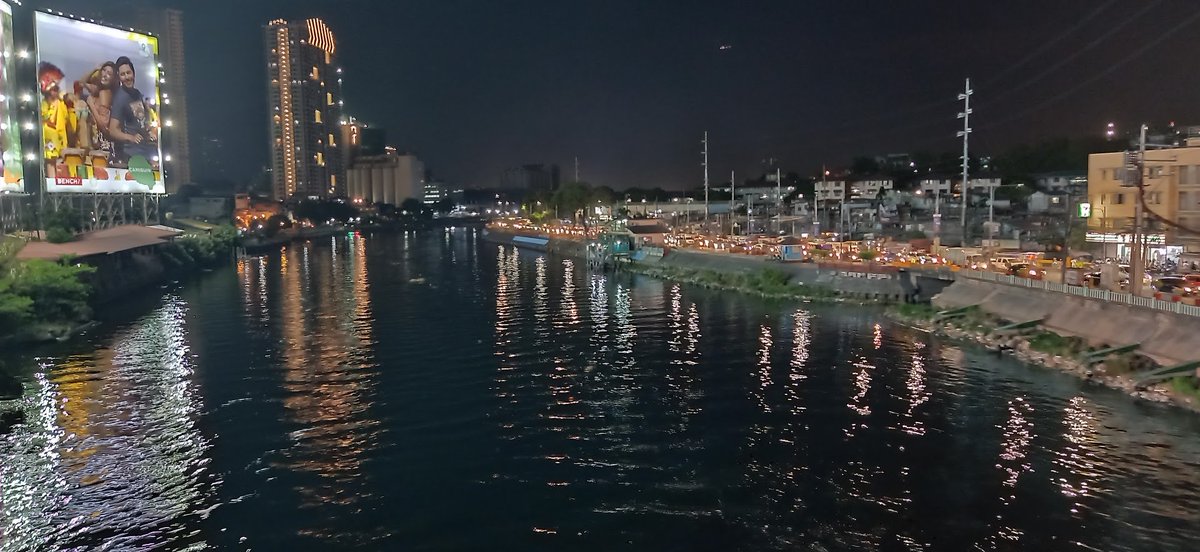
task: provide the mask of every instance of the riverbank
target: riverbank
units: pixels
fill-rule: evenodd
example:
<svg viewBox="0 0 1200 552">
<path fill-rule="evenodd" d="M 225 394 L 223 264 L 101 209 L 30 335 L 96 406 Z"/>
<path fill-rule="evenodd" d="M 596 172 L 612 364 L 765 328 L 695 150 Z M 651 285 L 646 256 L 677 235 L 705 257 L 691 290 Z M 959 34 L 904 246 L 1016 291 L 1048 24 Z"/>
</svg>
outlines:
<svg viewBox="0 0 1200 552">
<path fill-rule="evenodd" d="M 914 274 L 893 267 L 868 263 L 783 263 L 764 256 L 742 255 L 675 249 L 665 251 L 658 248 L 654 253 L 621 260 L 608 267 L 716 289 L 740 292 L 770 298 L 883 304 L 912 302 L 924 300 L 941 289 L 921 289 Z M 580 241 L 537 235 L 523 235 L 489 228 L 484 237 L 489 242 L 584 260 L 588 259 L 586 245 Z"/>
<path fill-rule="evenodd" d="M 140 290 L 149 288 L 172 278 L 181 278 L 232 259 L 238 240 L 236 231 L 229 225 L 203 233 L 188 234 L 178 230 L 163 231 L 142 227 L 121 227 L 112 230 L 144 231 L 146 236 L 124 234 L 91 239 L 91 234 L 74 241 L 60 244 L 53 250 L 34 251 L 42 258 L 29 258 L 29 251 L 15 245 L 0 251 L 0 323 L 0 347 L 62 340 L 91 325 L 94 311 Z"/>
<path fill-rule="evenodd" d="M 965 310 L 951 318 L 938 318 L 938 308 L 928 304 L 899 305 L 888 309 L 888 315 L 898 322 L 963 343 L 982 346 L 999 354 L 1008 354 L 1033 367 L 1057 370 L 1125 393 L 1135 398 L 1162 404 L 1168 404 L 1200 413 L 1200 395 L 1193 376 L 1178 376 L 1165 382 L 1143 387 L 1137 384 L 1136 375 L 1160 368 L 1157 363 L 1145 356 L 1130 352 L 1112 354 L 1095 363 L 1088 363 L 1082 356 L 1101 350 L 1076 337 L 1065 337 L 1046 330 L 1005 330 L 1005 321 L 976 308 Z"/>
</svg>

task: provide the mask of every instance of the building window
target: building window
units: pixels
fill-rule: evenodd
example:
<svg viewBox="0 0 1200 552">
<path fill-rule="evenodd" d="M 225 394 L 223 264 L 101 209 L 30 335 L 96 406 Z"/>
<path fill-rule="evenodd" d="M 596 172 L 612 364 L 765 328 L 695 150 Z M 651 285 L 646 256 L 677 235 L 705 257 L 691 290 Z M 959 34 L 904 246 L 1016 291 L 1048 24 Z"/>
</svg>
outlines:
<svg viewBox="0 0 1200 552">
<path fill-rule="evenodd" d="M 314 120 L 317 124 L 322 122 L 321 111 L 319 110 L 315 110 L 314 113 Z"/>
<path fill-rule="evenodd" d="M 334 136 L 332 133 L 328 134 L 328 144 L 332 147 L 336 147 L 336 144 L 334 140 Z"/>
<path fill-rule="evenodd" d="M 332 94 L 328 92 L 327 93 L 327 105 L 333 106 L 333 101 Z"/>
<path fill-rule="evenodd" d="M 314 80 L 318 80 L 320 79 L 318 67 L 317 66 L 313 66 L 310 74 L 310 78 Z"/>
<path fill-rule="evenodd" d="M 316 155 L 316 159 L 318 167 L 319 166 L 323 166 L 326 164 L 325 163 L 322 152 L 318 152 Z"/>
<path fill-rule="evenodd" d="M 1120 205 L 1124 204 L 1124 193 L 1116 193 L 1112 195 L 1114 199 L 1113 204 Z"/>
</svg>

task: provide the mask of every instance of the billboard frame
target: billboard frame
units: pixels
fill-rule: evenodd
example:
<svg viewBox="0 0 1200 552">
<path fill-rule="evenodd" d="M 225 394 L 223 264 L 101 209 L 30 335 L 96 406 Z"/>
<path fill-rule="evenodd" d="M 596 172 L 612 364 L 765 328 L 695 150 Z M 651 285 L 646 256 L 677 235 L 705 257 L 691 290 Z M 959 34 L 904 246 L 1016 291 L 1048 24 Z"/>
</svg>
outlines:
<svg viewBox="0 0 1200 552">
<path fill-rule="evenodd" d="M 30 72 L 36 92 L 31 108 L 39 125 L 31 132 L 36 138 L 33 149 L 27 149 L 26 160 L 31 157 L 38 170 L 38 196 L 51 196 L 61 194 L 156 195 L 165 195 L 169 152 L 165 151 L 164 138 L 169 122 L 163 118 L 165 73 L 160 57 L 159 37 L 152 33 L 45 9 L 31 10 L 30 29 L 33 47 L 32 65 L 38 69 Z M 89 130 L 71 126 L 76 111 L 65 110 L 66 82 L 80 72 L 80 80 L 75 82 L 73 101 L 79 102 L 80 85 L 94 84 L 83 79 L 97 75 L 90 63 L 68 69 L 68 65 L 80 65 L 77 58 L 60 51 L 48 55 L 41 39 L 48 31 L 43 28 L 65 23 L 65 28 L 81 28 L 80 34 L 62 33 L 64 40 L 87 41 L 87 33 L 96 33 L 100 40 L 128 41 L 133 47 L 124 44 L 116 50 L 108 46 L 109 57 L 132 59 L 135 82 L 142 85 L 131 87 L 138 98 L 135 105 L 141 106 L 144 98 L 146 110 L 142 116 L 140 109 L 126 115 L 137 117 L 144 132 L 142 143 L 149 139 L 155 147 L 144 152 L 122 154 L 122 146 L 114 136 L 106 136 L 101 146 L 87 136 Z M 67 115 L 69 131 L 49 149 L 59 149 L 54 168 L 48 158 L 46 128 L 42 112 L 45 108 L 43 97 L 43 62 L 54 66 L 48 71 L 60 95 L 51 101 L 64 103 L 58 113 Z M 123 88 L 114 81 L 112 103 Z M 146 87 L 147 77 L 152 88 L 150 95 L 139 91 Z M 28 191 L 30 171 L 25 171 Z M 125 142 L 124 147 L 132 148 L 133 142 Z M 109 185 L 120 189 L 103 189 Z M 79 51 L 93 52 L 77 47 Z M 76 190 L 64 187 L 82 187 Z"/>
</svg>

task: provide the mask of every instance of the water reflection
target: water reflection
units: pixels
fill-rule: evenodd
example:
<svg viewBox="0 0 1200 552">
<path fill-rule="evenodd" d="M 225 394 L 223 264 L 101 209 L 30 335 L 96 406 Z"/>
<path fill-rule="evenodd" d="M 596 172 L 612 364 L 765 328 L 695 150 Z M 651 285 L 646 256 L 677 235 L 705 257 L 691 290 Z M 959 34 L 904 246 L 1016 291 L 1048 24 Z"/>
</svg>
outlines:
<svg viewBox="0 0 1200 552">
<path fill-rule="evenodd" d="M 280 351 L 283 373 L 284 405 L 291 428 L 291 447 L 270 460 L 274 468 L 311 475 L 294 488 L 302 496 L 301 508 L 351 507 L 374 498 L 362 464 L 377 445 L 381 429 L 379 421 L 372 415 L 378 366 L 373 357 L 373 311 L 370 294 L 370 275 L 367 268 L 366 237 L 350 236 L 345 252 L 335 258 L 329 248 L 288 247 L 280 256 L 280 283 L 275 295 L 280 300 Z M 305 535 L 334 541 L 370 539 L 370 534 L 347 535 L 334 519 L 304 528 Z M 339 267 L 318 273 L 307 269 L 310 255 L 323 267 Z"/>
<path fill-rule="evenodd" d="M 153 548 L 170 543 L 203 546 L 203 538 L 195 533 L 194 524 L 211 512 L 213 493 L 220 480 L 208 468 L 209 441 L 197 428 L 200 409 L 186 327 L 187 305 L 178 296 L 169 296 L 160 307 L 120 332 L 94 354 L 44 360 L 24 405 L 30 431 L 16 433 L 3 442 L 0 494 L 3 550 L 87 548 L 101 541 L 113 549 Z"/>
</svg>

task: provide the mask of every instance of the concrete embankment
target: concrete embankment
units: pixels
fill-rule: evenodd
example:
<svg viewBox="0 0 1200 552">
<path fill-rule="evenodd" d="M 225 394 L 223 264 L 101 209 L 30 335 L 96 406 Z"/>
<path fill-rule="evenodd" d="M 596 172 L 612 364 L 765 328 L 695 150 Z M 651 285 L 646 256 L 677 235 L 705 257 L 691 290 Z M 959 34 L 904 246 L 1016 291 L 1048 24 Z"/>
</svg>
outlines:
<svg viewBox="0 0 1200 552">
<path fill-rule="evenodd" d="M 764 256 L 742 255 L 674 249 L 660 257 L 648 256 L 631 264 L 635 270 L 652 274 L 663 273 L 700 275 L 707 273 L 749 276 L 769 270 L 786 274 L 790 285 L 804 286 L 851 298 L 888 302 L 906 302 L 926 300 L 939 289 L 925 290 L 915 274 L 892 267 L 867 263 L 783 263 Z M 541 236 L 522 236 L 489 228 L 484 238 L 494 243 L 505 244 L 579 258 L 586 258 L 586 247 L 582 242 Z"/>
<path fill-rule="evenodd" d="M 998 318 L 1015 323 L 1042 319 L 1042 328 L 1060 335 L 1078 337 L 1095 346 L 1117 346 L 1140 344 L 1138 351 L 1165 366 L 1200 359 L 1200 347 L 1196 347 L 1196 336 L 1200 334 L 1200 318 L 1191 316 L 1056 292 L 961 278 L 932 299 L 933 305 L 944 310 L 973 306 Z"/>
</svg>

